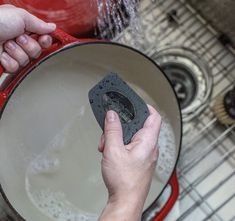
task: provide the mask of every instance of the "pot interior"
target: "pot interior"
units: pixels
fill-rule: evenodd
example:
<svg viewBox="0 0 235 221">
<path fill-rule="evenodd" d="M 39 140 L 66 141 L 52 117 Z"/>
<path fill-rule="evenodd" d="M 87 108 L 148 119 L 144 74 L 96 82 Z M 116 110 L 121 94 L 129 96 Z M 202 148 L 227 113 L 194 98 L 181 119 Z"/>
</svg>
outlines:
<svg viewBox="0 0 235 221">
<path fill-rule="evenodd" d="M 10 98 L 2 113 L 0 125 L 0 183 L 9 201 L 12 205 L 24 219 L 38 221 L 67 220 L 76 218 L 76 220 L 94 220 L 101 212 L 106 203 L 107 197 L 107 192 L 103 182 L 100 170 L 101 155 L 97 150 L 98 143 L 102 132 L 97 123 L 90 107 L 88 99 L 88 91 L 107 74 L 111 72 L 118 73 L 122 79 L 128 82 L 145 101 L 160 110 L 167 118 L 172 128 L 175 155 L 171 162 L 165 162 L 172 165 L 171 172 L 164 175 L 160 174 L 158 169 L 153 179 L 152 186 L 145 205 L 145 209 L 157 198 L 167 183 L 177 159 L 180 144 L 181 128 L 180 113 L 175 95 L 168 81 L 158 67 L 150 60 L 141 54 L 126 47 L 114 44 L 102 43 L 92 43 L 75 46 L 62 51 L 43 62 L 30 73 L 18 86 Z"/>
</svg>

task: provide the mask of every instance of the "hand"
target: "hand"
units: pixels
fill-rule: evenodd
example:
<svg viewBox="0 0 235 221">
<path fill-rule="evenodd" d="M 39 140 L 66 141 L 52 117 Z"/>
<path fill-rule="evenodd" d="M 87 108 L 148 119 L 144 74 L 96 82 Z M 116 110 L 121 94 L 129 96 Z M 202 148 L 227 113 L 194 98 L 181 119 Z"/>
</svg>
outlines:
<svg viewBox="0 0 235 221">
<path fill-rule="evenodd" d="M 152 178 L 155 168 L 158 155 L 157 142 L 159 134 L 161 122 L 161 118 L 157 111 L 153 107 L 149 106 L 150 115 L 145 122 L 144 127 L 137 132 L 133 137 L 131 143 L 127 145 L 123 145 L 122 127 L 118 115 L 113 111 L 108 111 L 105 120 L 105 128 L 104 135 L 102 135 L 98 150 L 103 153 L 102 164 L 102 173 L 104 181 L 109 193 L 109 197 L 107 205 L 99 219 L 103 221 L 108 220 L 125 220 L 132 221 L 140 220 L 143 208 L 151 183 Z"/>
<path fill-rule="evenodd" d="M 55 30 L 56 25 L 52 23 L 46 23 L 32 15 L 26 11 L 22 9 L 15 7 L 11 5 L 1 5 L 0 9 L 0 60 L 2 65 L 8 73 L 13 73 L 17 71 L 20 67 L 27 65 L 30 59 L 34 59 L 40 56 L 42 48 L 48 48 L 52 43 L 52 38 L 47 34 Z M 41 35 L 37 41 L 32 38 L 26 33 L 35 33 Z"/>
</svg>

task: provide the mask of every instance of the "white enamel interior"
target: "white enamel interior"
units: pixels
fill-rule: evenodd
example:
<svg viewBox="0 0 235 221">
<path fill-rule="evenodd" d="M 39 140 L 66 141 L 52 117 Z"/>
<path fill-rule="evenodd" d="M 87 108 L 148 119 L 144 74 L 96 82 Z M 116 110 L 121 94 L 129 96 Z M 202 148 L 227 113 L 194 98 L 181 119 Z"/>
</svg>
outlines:
<svg viewBox="0 0 235 221">
<path fill-rule="evenodd" d="M 37 209 L 30 200 L 25 189 L 25 182 L 26 170 L 29 164 L 35 157 L 43 152 L 52 138 L 60 134 L 69 123 L 76 123 L 69 132 L 70 139 L 66 144 L 67 151 L 74 151 L 69 147 L 75 145 L 80 154 L 74 154 L 71 164 L 65 166 L 72 172 L 64 175 L 64 180 L 60 181 L 69 200 L 76 203 L 85 211 L 99 214 L 106 202 L 107 194 L 101 176 L 100 167 L 101 154 L 96 150 L 102 132 L 93 115 L 88 100 L 88 91 L 109 72 L 116 72 L 126 81 L 131 84 L 145 101 L 162 110 L 165 114 L 173 127 L 175 138 L 175 147 L 177 152 L 179 151 L 181 128 L 180 115 L 177 102 L 171 87 L 162 72 L 148 59 L 137 52 L 124 47 L 112 44 L 100 43 L 81 45 L 61 52 L 42 63 L 23 80 L 13 93 L 3 112 L 0 124 L 0 181 L 5 193 L 13 207 L 28 221 L 48 221 L 52 220 Z M 150 191 L 145 208 L 153 202 L 167 184 L 158 180 L 155 176 Z M 95 182 L 91 181 L 95 173 Z"/>
</svg>

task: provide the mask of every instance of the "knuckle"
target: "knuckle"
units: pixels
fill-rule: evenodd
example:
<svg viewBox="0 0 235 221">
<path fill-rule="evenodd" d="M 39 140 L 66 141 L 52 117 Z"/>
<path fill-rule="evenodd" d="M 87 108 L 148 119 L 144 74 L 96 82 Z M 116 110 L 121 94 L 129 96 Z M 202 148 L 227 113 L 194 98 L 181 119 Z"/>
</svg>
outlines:
<svg viewBox="0 0 235 221">
<path fill-rule="evenodd" d="M 20 14 L 24 14 L 24 15 L 28 14 L 27 10 L 26 10 L 22 8 L 17 8 L 17 10 Z"/>
<path fill-rule="evenodd" d="M 145 138 L 144 136 L 140 136 L 138 137 L 138 141 L 141 145 L 142 144 L 146 143 Z"/>
<path fill-rule="evenodd" d="M 8 66 L 8 71 L 12 73 L 16 72 L 19 68 L 19 65 L 17 61 L 13 60 L 12 59 Z"/>
<path fill-rule="evenodd" d="M 39 57 L 41 53 L 41 49 L 39 45 L 36 44 L 38 43 L 31 43 L 28 48 L 28 53 L 31 58 L 38 58 Z"/>
<path fill-rule="evenodd" d="M 20 65 L 20 66 L 24 67 L 25 66 L 29 63 L 29 61 L 28 57 L 25 56 L 24 58 L 19 61 L 18 61 Z"/>
<path fill-rule="evenodd" d="M 9 40 L 5 42 L 4 47 L 5 51 L 8 47 L 9 49 L 10 43 L 11 45 L 11 40 Z"/>
<path fill-rule="evenodd" d="M 16 59 L 20 66 L 22 66 L 29 61 L 29 60 L 28 56 L 22 51 L 23 50 L 17 49 L 16 54 L 16 58 L 18 59 Z"/>
<path fill-rule="evenodd" d="M 155 150 L 155 146 L 154 146 L 153 142 L 147 142 L 146 144 L 149 150 L 150 152 L 151 150 L 151 152 Z"/>
<path fill-rule="evenodd" d="M 13 62 L 11 66 L 12 72 L 16 72 L 19 68 L 19 64 L 17 62 Z"/>
<path fill-rule="evenodd" d="M 159 154 L 155 153 L 153 155 L 153 163 L 156 163 L 158 159 L 158 155 Z"/>
<path fill-rule="evenodd" d="M 44 30 L 45 28 L 46 27 L 47 27 L 44 21 L 43 21 L 39 19 L 38 21 L 38 25 L 40 29 L 40 30 Z M 45 31 L 42 31 L 42 35 L 44 32 Z"/>
<path fill-rule="evenodd" d="M 109 125 L 109 126 L 105 128 L 105 132 L 108 133 L 119 133 L 120 131 L 120 127 L 117 125 L 112 124 L 114 125 Z"/>
<path fill-rule="evenodd" d="M 112 135 L 120 133 L 118 132 L 120 131 L 116 128 L 110 128 L 112 129 L 108 129 L 105 131 L 106 135 L 110 135 L 108 136 Z"/>
<path fill-rule="evenodd" d="M 162 117 L 161 117 L 160 113 L 156 112 L 155 116 L 156 114 L 156 119 L 161 122 L 162 121 Z"/>
</svg>

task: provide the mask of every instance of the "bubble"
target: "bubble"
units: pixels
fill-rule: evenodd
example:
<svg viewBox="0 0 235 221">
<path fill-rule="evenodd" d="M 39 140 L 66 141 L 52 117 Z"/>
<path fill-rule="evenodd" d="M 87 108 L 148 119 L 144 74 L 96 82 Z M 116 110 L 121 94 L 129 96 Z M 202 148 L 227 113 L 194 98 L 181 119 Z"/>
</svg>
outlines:
<svg viewBox="0 0 235 221">
<path fill-rule="evenodd" d="M 38 191 L 36 191 L 31 189 L 27 189 L 27 192 L 31 200 L 41 212 L 45 214 L 50 218 L 53 220 L 58 221 L 94 221 L 98 220 L 98 215 L 94 214 L 87 213 L 78 209 L 68 201 L 67 201 L 66 197 L 64 193 L 60 192 L 51 191 L 50 189 L 45 189 Z"/>
<path fill-rule="evenodd" d="M 175 140 L 173 129 L 171 125 L 168 120 L 163 113 L 161 113 L 162 119 L 162 124 L 159 136 L 158 144 L 159 148 L 159 156 L 156 168 L 156 172 L 159 176 L 159 177 L 163 182 L 167 181 L 173 170 L 176 157 Z"/>
<path fill-rule="evenodd" d="M 32 174 L 47 173 L 52 173 L 59 169 L 60 163 L 59 159 L 57 158 L 52 157 L 48 156 L 41 156 L 40 154 L 40 156 L 36 158 L 36 159 L 32 161 L 29 168 L 28 167 L 28 172 Z"/>
</svg>

